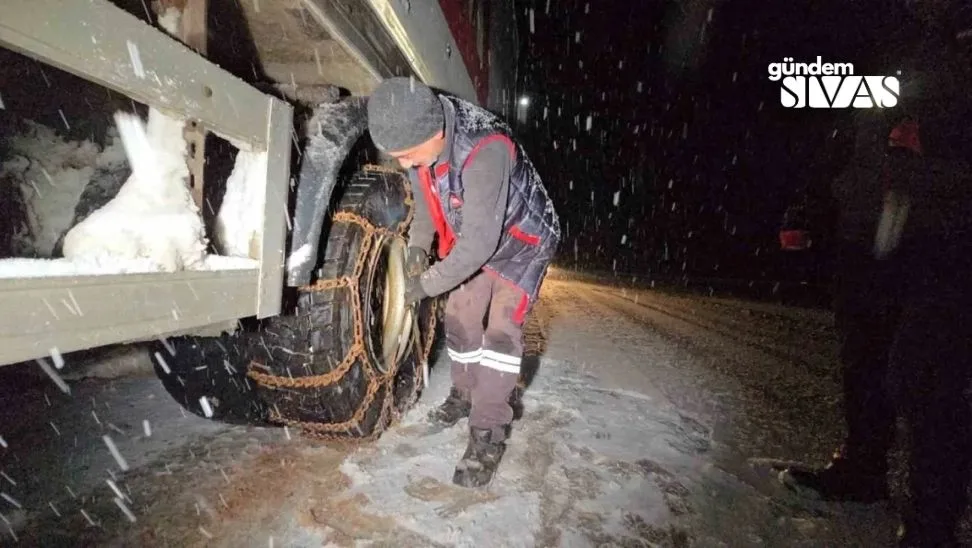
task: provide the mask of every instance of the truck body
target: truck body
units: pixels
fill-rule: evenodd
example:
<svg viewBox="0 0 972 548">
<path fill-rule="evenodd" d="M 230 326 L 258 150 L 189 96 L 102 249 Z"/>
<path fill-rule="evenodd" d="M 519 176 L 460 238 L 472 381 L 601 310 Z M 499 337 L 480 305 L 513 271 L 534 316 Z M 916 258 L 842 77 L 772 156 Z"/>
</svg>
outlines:
<svg viewBox="0 0 972 548">
<path fill-rule="evenodd" d="M 144 2 L 93 0 L 4 0 L 0 29 L 0 46 L 103 86 L 151 107 L 176 114 L 253 154 L 261 167 L 249 198 L 263 205 L 257 229 L 246 255 L 211 257 L 203 268 L 170 272 L 84 272 L 63 259 L 48 259 L 40 270 L 25 261 L 22 275 L 0 277 L 0 366 L 106 345 L 221 330 L 243 318 L 270 318 L 281 314 L 285 289 L 309 284 L 314 261 L 295 261 L 294 253 L 323 257 L 319 234 L 343 157 L 312 177 L 293 172 L 294 109 L 289 102 L 220 67 L 150 23 Z M 360 115 L 364 97 L 383 78 L 405 74 L 504 114 L 514 104 L 516 49 L 515 13 L 508 2 L 452 0 L 325 0 L 221 2 L 209 0 L 210 13 L 221 14 L 231 4 L 237 6 L 239 19 L 224 24 L 245 26 L 263 75 L 277 85 L 298 91 L 309 86 L 327 86 L 353 96 L 332 111 L 340 117 L 342 108 L 359 113 L 332 126 L 341 134 L 330 136 L 334 154 L 345 154 L 364 131 Z M 209 36 L 209 53 L 231 46 L 214 33 Z M 181 9 L 189 11 L 196 0 L 181 0 Z M 0 96 L 11 102 L 11 92 L 0 89 Z"/>
</svg>

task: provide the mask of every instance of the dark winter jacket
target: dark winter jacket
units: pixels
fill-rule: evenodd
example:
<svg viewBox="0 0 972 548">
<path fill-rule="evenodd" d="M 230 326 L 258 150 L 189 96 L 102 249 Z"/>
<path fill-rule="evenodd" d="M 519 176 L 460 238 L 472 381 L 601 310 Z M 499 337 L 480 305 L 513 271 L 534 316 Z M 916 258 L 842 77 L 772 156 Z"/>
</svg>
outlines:
<svg viewBox="0 0 972 548">
<path fill-rule="evenodd" d="M 927 40 L 912 48 L 901 50 L 899 59 L 888 59 L 886 74 L 895 74 L 900 69 L 901 97 L 898 106 L 882 109 L 856 109 L 849 113 L 850 126 L 837 129 L 838 137 L 829 145 L 850 147 L 850 156 L 843 169 L 829 184 L 838 210 L 837 238 L 871 248 L 874 244 L 887 199 L 892 193 L 898 201 L 908 203 L 900 243 L 923 241 L 933 242 L 948 238 L 970 237 L 972 226 L 972 84 L 968 60 L 946 52 L 940 43 Z M 914 122 L 920 144 L 920 153 L 901 146 L 890 146 L 889 137 L 904 122 Z"/>
<path fill-rule="evenodd" d="M 512 140 L 510 129 L 495 115 L 464 100 L 441 95 L 446 120 L 446 148 L 434 166 L 409 170 L 417 205 L 410 245 L 429 249 L 433 232 L 438 236 L 438 255 L 442 260 L 422 275 L 421 284 L 426 293 L 433 296 L 452 289 L 482 268 L 514 284 L 524 292 L 523 310 L 536 298 L 546 269 L 552 259 L 560 238 L 558 217 L 537 172 L 521 147 Z"/>
</svg>

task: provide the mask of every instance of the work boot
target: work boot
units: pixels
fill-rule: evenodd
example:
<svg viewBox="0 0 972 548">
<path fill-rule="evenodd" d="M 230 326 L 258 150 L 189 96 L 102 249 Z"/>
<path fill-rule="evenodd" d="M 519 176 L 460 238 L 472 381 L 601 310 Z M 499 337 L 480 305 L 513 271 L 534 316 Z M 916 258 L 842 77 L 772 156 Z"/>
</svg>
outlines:
<svg viewBox="0 0 972 548">
<path fill-rule="evenodd" d="M 822 469 L 816 469 L 793 466 L 786 469 L 779 476 L 785 485 L 798 492 L 811 492 L 824 501 L 871 503 L 888 499 L 887 466 L 885 462 L 874 463 L 874 460 L 882 461 L 884 459 L 852 459 L 847 457 L 844 449 L 840 448 L 835 453 L 830 463 Z"/>
<path fill-rule="evenodd" d="M 469 416 L 471 405 L 469 397 L 454 386 L 450 389 L 450 394 L 442 404 L 429 413 L 429 419 L 442 426 L 453 426 L 462 418 Z"/>
<path fill-rule="evenodd" d="M 938 524 L 924 525 L 918 525 L 914 519 L 905 519 L 899 528 L 897 548 L 923 548 L 927 547 L 944 548 L 956 548 L 960 546 L 955 533 L 958 523 L 956 517 L 956 522 L 949 525 Z"/>
<path fill-rule="evenodd" d="M 464 454 L 454 472 L 453 483 L 460 486 L 473 488 L 486 486 L 490 483 L 505 451 L 505 436 L 495 434 L 494 430 L 488 429 L 470 428 L 470 438 Z"/>
</svg>

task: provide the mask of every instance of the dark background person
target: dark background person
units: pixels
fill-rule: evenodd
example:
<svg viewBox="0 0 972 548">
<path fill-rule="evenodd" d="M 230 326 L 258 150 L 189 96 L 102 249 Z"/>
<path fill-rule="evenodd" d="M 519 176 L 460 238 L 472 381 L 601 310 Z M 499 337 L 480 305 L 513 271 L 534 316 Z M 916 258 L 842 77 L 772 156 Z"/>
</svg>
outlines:
<svg viewBox="0 0 972 548">
<path fill-rule="evenodd" d="M 895 29 L 873 48 L 884 75 L 900 71 L 901 102 L 894 108 L 857 110 L 851 113 L 853 130 L 839 129 L 827 149 L 851 154 L 831 189 L 837 208 L 835 309 L 842 363 L 847 437 L 827 467 L 819 470 L 789 469 L 783 478 L 794 487 L 814 490 L 827 500 L 876 501 L 887 497 L 887 454 L 894 441 L 896 415 L 903 418 L 909 430 L 909 499 L 903 513 L 902 546 L 956 546 L 955 529 L 966 508 L 972 458 L 972 416 L 968 394 L 972 365 L 972 289 L 969 282 L 972 269 L 972 112 L 970 62 L 947 25 L 958 6 L 946 3 L 907 3 Z"/>
</svg>

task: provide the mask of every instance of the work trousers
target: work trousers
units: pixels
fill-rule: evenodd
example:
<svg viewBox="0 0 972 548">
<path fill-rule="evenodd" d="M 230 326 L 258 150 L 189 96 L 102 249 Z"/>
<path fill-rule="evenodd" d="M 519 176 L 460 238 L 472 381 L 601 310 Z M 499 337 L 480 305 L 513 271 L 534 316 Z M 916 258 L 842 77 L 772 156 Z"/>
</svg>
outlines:
<svg viewBox="0 0 972 548">
<path fill-rule="evenodd" d="M 876 470 L 886 471 L 886 455 L 894 439 L 895 416 L 901 416 L 909 428 L 909 507 L 905 513 L 905 520 L 919 525 L 931 539 L 935 534 L 947 535 L 956 525 L 965 509 L 972 462 L 972 408 L 968 390 L 972 375 L 972 277 L 972 251 L 963 240 L 911 242 L 885 261 L 870 258 L 867 248 L 845 245 L 839 253 L 835 310 L 843 371 L 845 411 L 848 430 L 846 445 L 848 457 L 872 464 Z"/>
<path fill-rule="evenodd" d="M 523 291 L 510 282 L 489 271 L 483 270 L 453 291 L 448 298 L 445 314 L 446 345 L 451 364 L 452 383 L 471 403 L 469 422 L 470 427 L 493 430 L 493 439 L 505 439 L 507 427 L 513 420 L 513 411 L 509 404 L 509 398 L 519 378 L 523 348 L 522 323 L 530 305 Z"/>
</svg>

